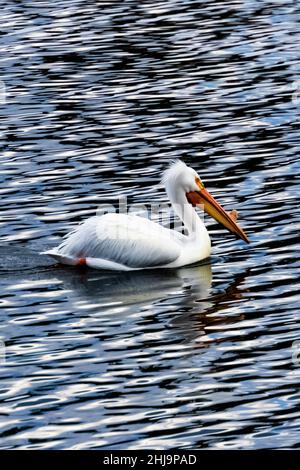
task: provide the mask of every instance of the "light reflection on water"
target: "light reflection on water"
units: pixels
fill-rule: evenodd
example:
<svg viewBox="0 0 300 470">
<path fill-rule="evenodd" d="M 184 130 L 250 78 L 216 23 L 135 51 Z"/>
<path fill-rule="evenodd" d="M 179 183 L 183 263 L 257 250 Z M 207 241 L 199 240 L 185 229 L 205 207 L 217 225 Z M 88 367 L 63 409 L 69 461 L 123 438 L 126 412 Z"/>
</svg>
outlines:
<svg viewBox="0 0 300 470">
<path fill-rule="evenodd" d="M 1 171 L 0 277 L 1 291 L 0 371 L 1 375 L 1 448 L 116 448 L 299 448 L 299 364 L 292 359 L 299 338 L 299 205 L 296 198 L 299 187 L 299 106 L 297 95 L 299 79 L 298 8 L 294 2 L 251 1 L 222 3 L 174 0 L 167 2 L 106 2 L 102 9 L 85 1 L 55 2 L 32 2 L 22 7 L 8 0 L 2 12 L 4 38 L 1 79 L 6 85 L 6 104 L 1 105 L 2 144 Z M 52 244 L 84 218 L 94 214 L 100 202 L 114 203 L 121 194 L 131 203 L 166 202 L 166 196 L 158 182 L 167 162 L 178 156 L 198 170 L 208 189 L 229 209 L 236 208 L 252 243 L 245 247 L 206 217 L 213 242 L 213 255 L 205 264 L 173 270 L 124 273 L 97 272 L 58 267 L 37 252 Z"/>
</svg>

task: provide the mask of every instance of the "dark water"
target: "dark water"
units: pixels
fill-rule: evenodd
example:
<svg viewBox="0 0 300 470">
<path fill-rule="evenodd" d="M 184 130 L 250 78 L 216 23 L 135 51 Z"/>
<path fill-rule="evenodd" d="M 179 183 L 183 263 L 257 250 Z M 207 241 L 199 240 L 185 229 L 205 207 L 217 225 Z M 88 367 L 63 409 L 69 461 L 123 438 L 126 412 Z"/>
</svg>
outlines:
<svg viewBox="0 0 300 470">
<path fill-rule="evenodd" d="M 8 1 L 1 5 L 1 90 L 6 86 L 6 103 L 1 104 L 1 245 L 0 256 L 1 310 L 0 352 L 1 392 L 1 449 L 71 449 L 206 448 L 231 449 L 292 448 L 300 445 L 300 340 L 298 234 L 300 224 L 299 195 L 300 9 L 297 1 L 171 1 Z M 246 247 L 206 217 L 213 241 L 213 254 L 207 264 L 174 270 L 133 273 L 118 273 L 57 267 L 48 258 L 37 256 L 40 250 L 55 243 L 80 221 L 94 214 L 100 201 L 113 203 L 121 193 L 132 203 L 167 201 L 158 180 L 168 161 L 179 156 L 198 171 L 208 188 L 228 209 L 236 208 L 252 242 Z"/>
</svg>

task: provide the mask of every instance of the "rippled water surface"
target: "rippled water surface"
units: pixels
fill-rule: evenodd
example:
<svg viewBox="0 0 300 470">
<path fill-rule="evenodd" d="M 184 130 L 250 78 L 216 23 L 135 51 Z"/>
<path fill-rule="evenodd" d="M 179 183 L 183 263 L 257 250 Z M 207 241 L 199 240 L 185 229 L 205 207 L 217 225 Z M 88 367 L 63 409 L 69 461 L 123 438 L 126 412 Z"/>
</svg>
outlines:
<svg viewBox="0 0 300 470">
<path fill-rule="evenodd" d="M 300 111 L 299 30 L 300 9 L 298 1 L 262 0 L 234 0 L 230 2 L 181 0 L 157 1 L 6 1 L 1 7 L 1 161 L 0 280 L 1 286 L 0 355 L 1 391 L 0 448 L 5 449 L 72 449 L 207 448 L 230 449 L 292 448 L 300 446 L 300 340 L 298 235 L 300 223 L 299 204 L 299 116 Z M 159 181 L 164 167 L 177 156 L 197 170 L 208 188 L 227 209 L 236 208 L 252 243 L 248 246 L 237 240 L 207 217 L 206 222 L 212 236 L 213 255 L 205 264 L 174 270 L 125 273 L 73 269 L 56 265 L 38 252 L 58 242 L 71 228 L 95 212 L 100 202 L 114 203 L 119 195 L 127 196 L 130 203 L 168 201 Z"/>
</svg>

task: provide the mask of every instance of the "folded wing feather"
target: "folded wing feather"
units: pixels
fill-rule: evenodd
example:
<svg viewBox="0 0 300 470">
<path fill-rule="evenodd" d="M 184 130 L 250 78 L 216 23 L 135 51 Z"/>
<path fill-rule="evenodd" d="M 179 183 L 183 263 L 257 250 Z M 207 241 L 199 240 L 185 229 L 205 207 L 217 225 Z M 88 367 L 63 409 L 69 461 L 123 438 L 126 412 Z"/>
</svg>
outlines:
<svg viewBox="0 0 300 470">
<path fill-rule="evenodd" d="M 66 256 L 75 259 L 85 257 L 103 259 L 115 262 L 133 268 L 152 267 L 168 264 L 175 260 L 180 255 L 181 234 L 172 230 L 168 230 L 161 226 L 145 218 L 132 215 L 118 214 L 109 213 L 104 215 L 92 217 L 86 221 L 70 234 L 56 250 L 57 254 L 61 256 Z"/>
</svg>

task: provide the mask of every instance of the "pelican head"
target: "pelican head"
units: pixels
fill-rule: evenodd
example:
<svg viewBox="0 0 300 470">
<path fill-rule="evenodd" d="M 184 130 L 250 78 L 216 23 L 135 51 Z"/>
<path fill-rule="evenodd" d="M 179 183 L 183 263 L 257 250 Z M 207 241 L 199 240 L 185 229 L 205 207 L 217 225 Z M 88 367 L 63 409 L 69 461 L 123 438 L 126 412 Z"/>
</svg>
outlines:
<svg viewBox="0 0 300 470">
<path fill-rule="evenodd" d="M 166 190 L 171 200 L 177 199 L 174 196 L 174 192 L 179 193 L 184 193 L 186 197 L 187 202 L 193 206 L 202 208 L 204 211 L 225 227 L 232 233 L 247 243 L 249 243 L 248 237 L 236 221 L 237 217 L 237 211 L 228 212 L 217 202 L 205 187 L 197 172 L 192 168 L 187 166 L 184 162 L 177 160 L 171 164 L 170 168 L 166 170 L 162 181 L 165 184 Z"/>
</svg>

